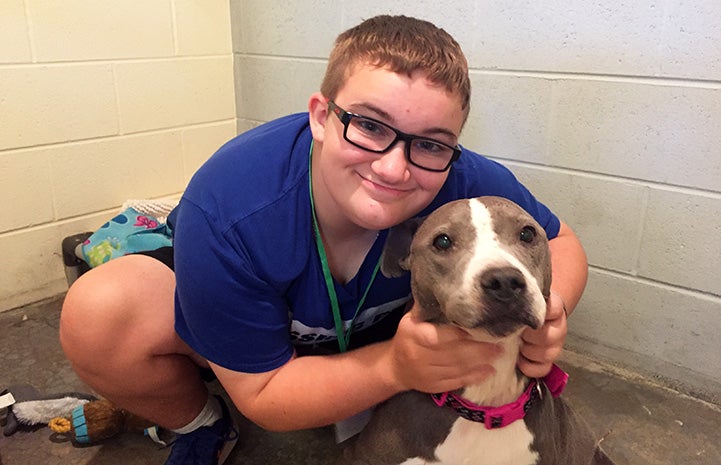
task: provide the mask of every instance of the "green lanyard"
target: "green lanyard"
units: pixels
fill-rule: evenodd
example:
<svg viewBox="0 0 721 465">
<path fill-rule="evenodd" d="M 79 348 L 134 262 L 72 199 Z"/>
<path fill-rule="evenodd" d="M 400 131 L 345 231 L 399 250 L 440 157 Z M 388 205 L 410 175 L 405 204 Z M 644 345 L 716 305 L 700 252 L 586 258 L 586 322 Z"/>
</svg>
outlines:
<svg viewBox="0 0 721 465">
<path fill-rule="evenodd" d="M 309 182 L 310 202 L 312 213 L 315 239 L 330 302 L 339 346 L 341 352 L 347 351 L 354 321 L 365 301 L 369 291 L 374 281 L 381 264 L 380 257 L 374 269 L 369 282 L 357 306 L 354 314 L 346 331 L 344 331 L 342 318 L 340 312 L 340 308 L 335 290 L 333 278 L 330 271 L 326 253 L 319 230 L 313 199 L 311 168 L 311 162 L 313 143 L 312 141 L 309 156 Z"/>
</svg>

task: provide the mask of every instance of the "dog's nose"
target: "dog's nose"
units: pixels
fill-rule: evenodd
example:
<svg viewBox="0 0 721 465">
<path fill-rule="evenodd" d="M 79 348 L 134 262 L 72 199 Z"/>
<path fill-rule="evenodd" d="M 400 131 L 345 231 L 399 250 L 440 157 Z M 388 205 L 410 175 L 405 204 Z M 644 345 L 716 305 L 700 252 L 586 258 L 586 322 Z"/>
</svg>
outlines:
<svg viewBox="0 0 721 465">
<path fill-rule="evenodd" d="M 481 287 L 487 295 L 499 301 L 506 302 L 516 298 L 526 290 L 526 283 L 523 275 L 518 269 L 511 267 L 501 267 L 487 270 L 483 272 L 480 279 Z"/>
</svg>

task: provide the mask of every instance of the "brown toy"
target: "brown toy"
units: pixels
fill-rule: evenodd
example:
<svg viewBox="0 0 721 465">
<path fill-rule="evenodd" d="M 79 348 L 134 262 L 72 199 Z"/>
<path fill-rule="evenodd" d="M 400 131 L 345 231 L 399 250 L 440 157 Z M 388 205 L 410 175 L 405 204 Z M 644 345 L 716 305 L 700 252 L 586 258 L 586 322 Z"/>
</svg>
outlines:
<svg viewBox="0 0 721 465">
<path fill-rule="evenodd" d="M 57 417 L 51 420 L 48 425 L 53 432 L 60 434 L 70 434 L 70 440 L 81 445 L 85 445 L 98 442 L 124 432 L 133 432 L 144 433 L 156 428 L 154 424 L 123 409 L 118 408 L 106 399 L 92 401 L 78 407 L 73 410 L 70 418 Z M 151 432 L 148 434 L 155 440 L 158 436 Z"/>
</svg>

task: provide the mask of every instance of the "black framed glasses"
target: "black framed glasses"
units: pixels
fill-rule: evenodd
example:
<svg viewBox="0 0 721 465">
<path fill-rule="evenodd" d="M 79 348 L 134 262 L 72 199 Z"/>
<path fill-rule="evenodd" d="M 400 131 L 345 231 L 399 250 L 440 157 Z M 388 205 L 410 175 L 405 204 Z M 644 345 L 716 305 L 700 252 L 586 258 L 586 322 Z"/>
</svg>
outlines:
<svg viewBox="0 0 721 465">
<path fill-rule="evenodd" d="M 461 151 L 459 145 L 454 147 L 436 140 L 415 135 L 405 133 L 375 119 L 348 112 L 329 100 L 328 104 L 329 110 L 335 114 L 344 126 L 343 136 L 346 141 L 359 148 L 376 153 L 384 153 L 388 151 L 399 141 L 405 141 L 405 155 L 409 163 L 422 169 L 435 172 L 445 172 L 460 157 Z"/>
</svg>

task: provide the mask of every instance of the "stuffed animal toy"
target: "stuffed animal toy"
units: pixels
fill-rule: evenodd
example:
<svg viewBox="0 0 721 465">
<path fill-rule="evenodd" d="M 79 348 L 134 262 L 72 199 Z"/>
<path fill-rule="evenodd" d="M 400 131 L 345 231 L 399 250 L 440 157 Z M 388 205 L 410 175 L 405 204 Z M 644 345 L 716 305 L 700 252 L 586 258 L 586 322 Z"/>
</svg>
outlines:
<svg viewBox="0 0 721 465">
<path fill-rule="evenodd" d="M 157 430 L 153 423 L 116 406 L 106 399 L 101 399 L 86 403 L 73 409 L 70 417 L 57 417 L 50 420 L 48 425 L 53 432 L 60 434 L 69 434 L 70 440 L 76 443 L 84 445 L 98 442 L 124 432 L 130 432 L 145 433 L 158 443 Z"/>
<path fill-rule="evenodd" d="M 161 445 L 165 445 L 158 435 L 157 427 L 147 420 L 115 406 L 107 400 L 80 393 L 64 393 L 48 395 L 42 395 L 35 389 L 30 386 L 19 386 L 0 392 L 0 399 L 4 399 L 7 409 L 4 433 L 7 437 L 13 434 L 19 429 L 28 428 L 34 429 L 47 425 L 55 434 L 54 440 L 68 439 L 77 445 L 89 445 L 125 432 L 134 432 L 143 433 Z"/>
<path fill-rule="evenodd" d="M 20 429 L 35 429 L 41 426 L 45 426 L 54 417 L 66 415 L 75 408 L 97 399 L 90 395 L 74 392 L 61 393 L 46 395 L 41 394 L 37 389 L 28 385 L 16 385 L 4 390 L 0 393 L 0 398 L 4 400 L 0 406 L 6 408 L 3 432 L 5 436 L 10 436 Z"/>
</svg>

